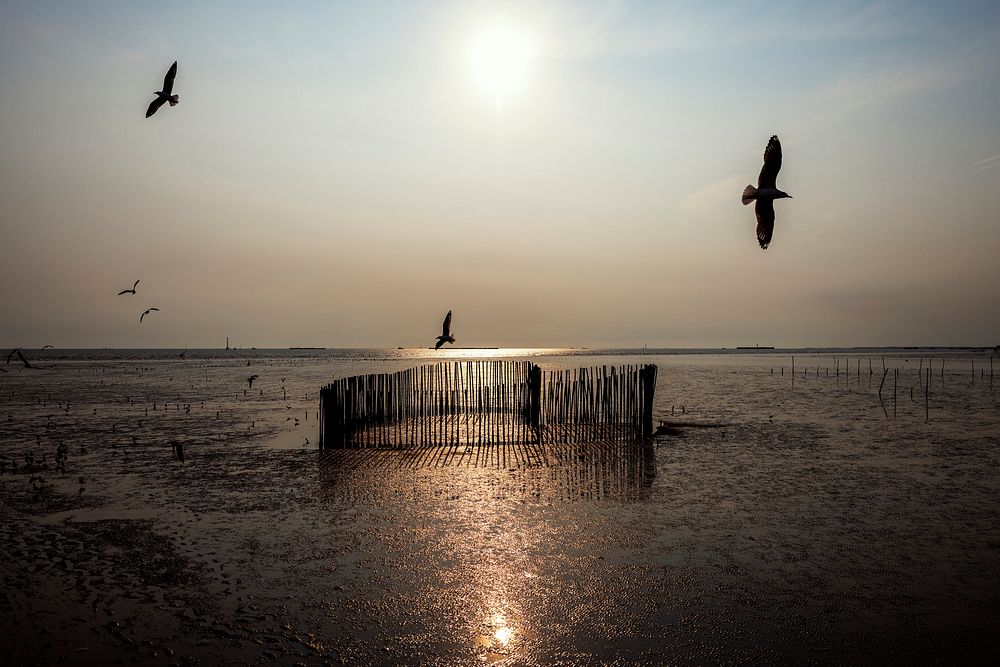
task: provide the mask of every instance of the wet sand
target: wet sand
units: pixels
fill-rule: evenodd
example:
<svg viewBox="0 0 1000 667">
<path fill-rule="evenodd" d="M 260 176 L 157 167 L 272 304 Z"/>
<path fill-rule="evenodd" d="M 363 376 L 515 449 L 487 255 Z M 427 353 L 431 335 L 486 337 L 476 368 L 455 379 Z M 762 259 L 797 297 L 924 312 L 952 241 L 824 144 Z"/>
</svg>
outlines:
<svg viewBox="0 0 1000 667">
<path fill-rule="evenodd" d="M 797 357 L 794 384 L 786 357 L 641 357 L 660 366 L 656 410 L 666 419 L 728 423 L 618 450 L 555 448 L 544 464 L 511 450 L 462 465 L 423 452 L 315 451 L 319 386 L 342 374 L 403 369 L 413 361 L 273 356 L 263 353 L 247 358 L 48 361 L 41 370 L 13 369 L 0 377 L 0 452 L 5 458 L 0 481 L 0 635 L 2 664 L 230 664 L 262 663 L 351 664 L 794 664 L 986 662 L 1000 647 L 1000 388 L 971 375 L 968 359 L 949 360 L 943 387 L 935 365 L 926 422 L 915 357 L 891 356 L 886 364 L 901 368 L 895 420 L 886 417 L 876 395 L 881 373 L 835 377 L 832 356 Z M 637 358 L 539 358 L 544 368 L 637 362 Z M 169 442 L 183 443 L 185 461 L 177 461 Z M 244 395 L 249 374 L 261 376 Z"/>
</svg>

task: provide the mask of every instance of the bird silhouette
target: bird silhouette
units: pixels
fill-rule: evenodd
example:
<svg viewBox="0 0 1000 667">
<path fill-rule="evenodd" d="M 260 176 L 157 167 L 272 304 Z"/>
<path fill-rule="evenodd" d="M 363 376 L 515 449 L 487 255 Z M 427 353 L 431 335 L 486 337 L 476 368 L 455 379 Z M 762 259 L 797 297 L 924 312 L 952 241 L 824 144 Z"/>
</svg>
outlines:
<svg viewBox="0 0 1000 667">
<path fill-rule="evenodd" d="M 39 350 L 42 351 L 43 351 L 47 349 L 54 349 L 54 346 L 50 345 L 45 345 Z"/>
<path fill-rule="evenodd" d="M 756 233 L 759 244 L 762 249 L 766 249 L 771 241 L 774 227 L 775 215 L 773 203 L 775 199 L 792 197 L 790 195 L 776 188 L 776 179 L 782 163 L 782 149 L 777 135 L 772 135 L 764 151 L 763 164 L 759 175 L 757 188 L 749 184 L 742 193 L 742 203 L 746 205 L 755 200 L 755 211 L 757 222 Z"/>
<path fill-rule="evenodd" d="M 252 385 L 255 379 L 256 380 L 259 376 L 255 374 L 247 378 L 248 384 L 250 389 L 251 388 L 252 390 Z"/>
<path fill-rule="evenodd" d="M 136 280 L 133 286 L 133 288 L 129 289 L 125 289 L 119 292 L 118 295 L 131 294 L 136 294 L 136 287 L 141 280 Z"/>
<path fill-rule="evenodd" d="M 139 322 L 141 324 L 145 316 L 149 314 L 152 311 L 159 311 L 159 309 L 155 307 L 150 307 L 152 308 L 149 308 L 141 314 Z"/>
<path fill-rule="evenodd" d="M 442 335 L 437 337 L 437 342 L 434 349 L 440 349 L 444 343 L 454 343 L 455 339 L 451 333 L 451 329 L 452 311 L 449 311 L 443 323 Z"/>
<path fill-rule="evenodd" d="M 152 116 L 164 103 L 169 102 L 171 107 L 179 103 L 179 96 L 172 94 L 174 81 L 177 71 L 177 61 L 175 61 L 168 70 L 164 78 L 162 90 L 154 92 L 157 97 L 149 104 L 146 113 L 146 118 Z"/>
</svg>

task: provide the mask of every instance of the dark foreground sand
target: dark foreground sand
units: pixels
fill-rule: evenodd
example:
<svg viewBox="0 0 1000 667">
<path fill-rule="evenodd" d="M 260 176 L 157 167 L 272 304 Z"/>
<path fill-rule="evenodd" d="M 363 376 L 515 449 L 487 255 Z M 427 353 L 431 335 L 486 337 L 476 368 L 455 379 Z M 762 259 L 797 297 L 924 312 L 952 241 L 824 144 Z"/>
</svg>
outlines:
<svg viewBox="0 0 1000 667">
<path fill-rule="evenodd" d="M 867 372 L 849 381 L 822 374 L 832 359 L 797 362 L 825 368 L 791 382 L 784 360 L 662 359 L 657 410 L 732 425 L 693 431 L 646 448 L 554 450 L 547 466 L 514 450 L 478 466 L 408 453 L 315 452 L 315 394 L 322 380 L 356 367 L 262 355 L 248 371 L 243 360 L 62 363 L 39 371 L 15 370 L 0 376 L 0 582 L 0 664 L 536 664 L 700 664 L 985 663 L 1000 650 L 1000 392 L 960 368 L 931 387 L 931 422 L 908 390 L 916 381 L 916 359 L 889 359 L 902 370 L 895 421 L 885 418 Z M 185 462 L 173 458 L 170 440 L 184 443 Z M 561 366 L 588 365 L 589 359 L 554 359 Z M 249 372 L 262 376 L 244 396 Z"/>
</svg>

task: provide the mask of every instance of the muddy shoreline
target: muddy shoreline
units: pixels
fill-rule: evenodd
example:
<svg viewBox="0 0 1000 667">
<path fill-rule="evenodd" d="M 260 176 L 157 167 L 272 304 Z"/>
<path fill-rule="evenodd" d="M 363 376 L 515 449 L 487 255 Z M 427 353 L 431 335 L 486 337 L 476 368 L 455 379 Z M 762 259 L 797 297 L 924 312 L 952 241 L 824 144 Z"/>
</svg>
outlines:
<svg viewBox="0 0 1000 667">
<path fill-rule="evenodd" d="M 1000 613 L 1000 447 L 997 395 L 981 387 L 942 387 L 936 423 L 922 424 L 915 404 L 896 422 L 887 422 L 869 387 L 813 382 L 793 388 L 754 366 L 697 365 L 662 374 L 658 408 L 665 417 L 683 400 L 692 419 L 729 424 L 666 438 L 635 455 L 631 468 L 590 451 L 565 451 L 550 464 L 449 465 L 399 452 L 318 452 L 305 445 L 314 424 L 316 378 L 330 373 L 306 360 L 263 359 L 254 369 L 265 381 L 244 395 L 243 368 L 233 363 L 147 364 L 96 362 L 41 372 L 10 372 L 1 379 L 4 471 L 0 476 L 0 579 L 4 583 L 0 604 L 3 664 L 473 664 L 935 663 L 984 662 L 1000 648 L 995 629 Z M 177 461 L 168 442 L 185 442 L 185 461 Z"/>
</svg>

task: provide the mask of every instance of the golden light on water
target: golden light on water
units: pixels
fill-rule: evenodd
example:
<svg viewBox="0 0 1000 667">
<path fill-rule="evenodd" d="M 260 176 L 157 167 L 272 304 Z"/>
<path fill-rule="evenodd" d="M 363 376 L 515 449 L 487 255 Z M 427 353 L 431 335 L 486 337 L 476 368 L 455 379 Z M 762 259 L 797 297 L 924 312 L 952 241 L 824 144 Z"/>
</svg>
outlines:
<svg viewBox="0 0 1000 667">
<path fill-rule="evenodd" d="M 494 637 L 501 646 L 507 646 L 513 637 L 514 631 L 507 623 L 506 617 L 502 614 L 497 614 L 493 615 L 492 624 L 495 628 Z"/>
<path fill-rule="evenodd" d="M 468 48 L 468 64 L 470 73 L 475 84 L 494 99 L 499 109 L 510 96 L 522 87 L 536 56 L 537 46 L 533 37 L 525 31 L 506 24 L 496 24 L 483 30 L 474 37 Z"/>
</svg>

